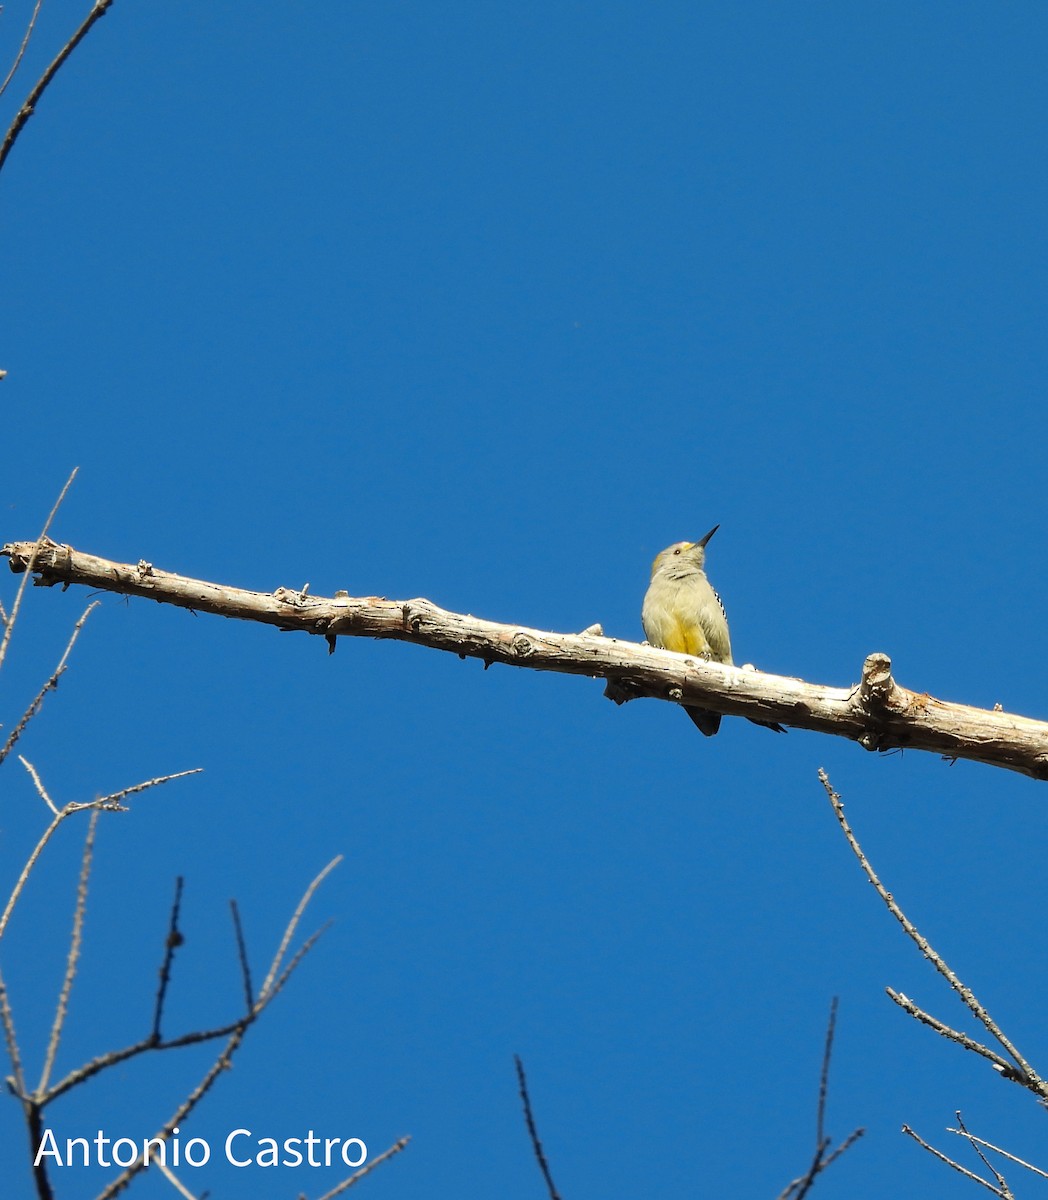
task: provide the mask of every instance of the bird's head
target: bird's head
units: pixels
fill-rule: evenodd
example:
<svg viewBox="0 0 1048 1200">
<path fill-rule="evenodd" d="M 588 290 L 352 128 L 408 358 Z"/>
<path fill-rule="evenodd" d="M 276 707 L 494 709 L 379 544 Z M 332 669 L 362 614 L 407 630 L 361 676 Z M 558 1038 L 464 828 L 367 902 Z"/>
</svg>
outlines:
<svg viewBox="0 0 1048 1200">
<path fill-rule="evenodd" d="M 704 566 L 705 550 L 707 543 L 720 526 L 716 525 L 703 538 L 696 542 L 678 542 L 668 547 L 659 554 L 654 561 L 652 569 L 652 577 L 661 572 L 674 576 L 675 575 L 686 575 L 696 571 L 702 571 Z"/>
</svg>

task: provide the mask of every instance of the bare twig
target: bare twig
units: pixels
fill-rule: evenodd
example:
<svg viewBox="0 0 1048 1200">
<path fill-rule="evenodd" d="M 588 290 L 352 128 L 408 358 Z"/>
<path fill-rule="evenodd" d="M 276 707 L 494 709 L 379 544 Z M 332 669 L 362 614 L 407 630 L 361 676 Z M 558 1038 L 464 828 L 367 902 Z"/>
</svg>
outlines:
<svg viewBox="0 0 1048 1200">
<path fill-rule="evenodd" d="M 41 1103 L 51 1103 L 73 1088 L 80 1085 L 105 1070 L 147 1053 L 173 1050 L 230 1037 L 252 1022 L 258 1014 L 253 1008 L 252 1013 L 239 1017 L 220 1026 L 204 1030 L 198 1030 L 157 1042 L 150 1033 L 134 1044 L 102 1054 L 72 1071 L 51 1087 Z"/>
<path fill-rule="evenodd" d="M 5 1042 L 12 1067 L 12 1078 L 18 1097 L 24 1099 L 27 1090 L 9 998 L 5 984 L 0 974 L 0 1021 L 3 1027 Z"/>
<path fill-rule="evenodd" d="M 961 1112 L 957 1111 L 955 1115 L 960 1127 L 960 1135 L 964 1137 L 987 1169 L 993 1176 L 999 1188 L 1005 1192 L 1010 1192 L 1004 1176 L 994 1168 L 980 1146 L 977 1143 L 978 1139 L 972 1138 L 964 1123 Z"/>
<path fill-rule="evenodd" d="M 824 1127 L 825 1110 L 828 1091 L 828 1081 L 837 1012 L 839 1000 L 836 996 L 832 998 L 826 1033 L 821 1073 L 817 1114 L 817 1135 L 816 1142 L 820 1145 L 826 1141 Z"/>
<path fill-rule="evenodd" d="M 165 941 L 165 954 L 158 978 L 158 988 L 155 1000 L 152 1039 L 154 1043 L 161 1043 L 161 1026 L 165 999 L 171 976 L 171 969 L 175 952 L 183 943 L 184 939 L 178 927 L 178 921 L 183 889 L 183 876 L 177 876 L 169 923 L 169 929 Z"/>
<path fill-rule="evenodd" d="M 151 1140 L 167 1141 L 208 1092 L 221 1074 L 231 1066 L 233 1056 L 243 1041 L 248 1030 L 281 990 L 289 975 L 301 961 L 306 951 L 314 944 L 319 934 L 313 935 L 292 959 L 287 968 L 278 976 L 279 966 L 309 900 L 325 877 L 342 860 L 339 856 L 321 871 L 308 887 L 287 925 L 278 952 L 266 981 L 248 1012 L 230 1026 L 231 1032 L 227 1043 L 191 1093 L 177 1108 Z M 97 1200 L 110 1200 L 126 1188 L 135 1177 L 148 1165 L 141 1155 L 100 1193 Z M 176 1044 L 191 1044 L 194 1034 L 166 1043 L 155 1043 L 151 1038 L 131 1049 L 136 1052 L 170 1048 Z M 121 1060 L 114 1055 L 104 1055 L 79 1073 L 84 1078 Z M 53 1099 L 58 1093 L 73 1085 L 65 1083 L 54 1088 L 48 1099 Z"/>
<path fill-rule="evenodd" d="M 20 64 L 32 35 L 38 15 L 42 5 L 42 0 L 36 0 L 36 3 L 14 61 L 6 77 L 0 87 L 0 96 L 4 93 L 14 76 Z"/>
<path fill-rule="evenodd" d="M 524 1069 L 520 1057 L 515 1055 L 514 1059 L 526 1125 L 535 1156 L 549 1192 L 550 1200 L 560 1200 L 541 1143 L 533 1117 Z"/>
<path fill-rule="evenodd" d="M 817 1109 L 817 1130 L 816 1145 L 811 1164 L 805 1174 L 791 1181 L 776 1200 L 801 1200 L 811 1189 L 816 1178 L 853 1145 L 866 1131 L 862 1128 L 855 1129 L 834 1151 L 828 1153 L 833 1140 L 825 1134 L 825 1113 L 828 1094 L 828 1083 L 839 998 L 834 997 L 831 1002 L 820 1075 L 820 1082 Z"/>
<path fill-rule="evenodd" d="M 310 884 L 295 910 L 284 932 L 282 939 L 260 991 L 257 1003 L 269 995 L 270 991 L 280 987 L 287 976 L 287 971 L 277 979 L 281 964 L 301 918 L 314 893 L 330 872 L 342 862 L 343 856 L 338 855 L 326 865 Z M 292 960 L 293 965 L 297 965 L 296 959 L 301 957 L 302 951 Z M 314 935 L 308 944 L 311 945 L 318 935 Z"/>
<path fill-rule="evenodd" d="M 963 1032 L 954 1029 L 919 1007 L 909 997 L 889 987 L 885 989 L 890 999 L 906 1012 L 917 1020 L 927 1025 L 944 1037 L 989 1060 L 999 1072 L 1007 1078 L 1022 1082 L 1021 1076 L 1010 1062 L 994 1051 L 978 1042 Z"/>
<path fill-rule="evenodd" d="M 1015 1065 L 1008 1065 L 1004 1073 L 1044 1099 L 1048 1097 L 1048 1083 L 1041 1079 L 971 991 L 919 932 L 878 877 L 861 848 L 845 816 L 843 803 L 832 787 L 825 771 L 820 769 L 819 776 L 841 828 L 864 872 L 892 914 L 924 956 L 947 981 L 973 1015 L 998 1042 Z M 952 1029 L 949 1033 L 950 1039 L 963 1043 L 966 1036 Z"/>
<path fill-rule="evenodd" d="M 81 25 L 45 71 L 26 99 L 8 130 L 0 149 L 0 169 L 1 171 L 13 145 L 25 125 L 33 114 L 36 105 L 60 68 L 96 22 L 102 17 L 111 5 L 114 0 L 95 0 L 91 10 Z"/>
<path fill-rule="evenodd" d="M 74 914 L 73 928 L 64 977 L 51 1034 L 47 1048 L 44 1066 L 37 1090 L 37 1094 L 43 1094 L 47 1088 L 68 1010 L 68 1004 L 82 943 L 83 924 L 86 908 L 88 882 L 93 858 L 93 849 L 99 813 L 96 808 L 91 814 L 84 846 Z"/>
<path fill-rule="evenodd" d="M 211 1041 L 224 1037 L 234 1037 L 253 1023 L 288 981 L 291 975 L 322 935 L 327 925 L 307 939 L 291 959 L 283 971 L 265 994 L 261 993 L 252 1003 L 248 1012 L 236 1019 L 214 1028 L 193 1031 L 167 1039 L 156 1040 L 152 1032 L 132 1045 L 100 1055 L 73 1071 L 53 1087 L 43 1100 L 50 1102 L 102 1071 L 148 1052 L 173 1050 Z"/>
<path fill-rule="evenodd" d="M 170 1167 L 164 1162 L 157 1160 L 150 1164 L 159 1171 L 185 1200 L 199 1200 L 181 1182 Z"/>
<path fill-rule="evenodd" d="M 58 811 L 44 789 L 34 768 L 23 759 L 23 763 L 34 779 L 38 789 L 51 809 L 56 815 L 41 837 L 22 870 L 0 919 L 0 940 L 3 935 L 15 905 L 35 865 L 50 839 L 64 820 L 77 812 L 94 810 L 105 811 L 124 811 L 120 801 L 128 796 L 176 779 L 197 773 L 202 769 L 192 769 L 152 779 L 88 803 L 70 802 Z"/>
<path fill-rule="evenodd" d="M 404 1149 L 411 1140 L 410 1135 L 401 1138 L 381 1154 L 370 1160 L 351 1176 L 318 1198 L 318 1200 L 331 1200 L 354 1185 L 378 1166 Z"/>
<path fill-rule="evenodd" d="M 994 1185 L 974 1173 L 932 1146 L 921 1138 L 909 1125 L 902 1125 L 902 1132 L 910 1137 L 929 1153 L 959 1173 L 984 1187 L 1003 1200 L 1015 1200 L 1011 1192 Z"/>
<path fill-rule="evenodd" d="M 252 1019 L 245 1018 L 240 1021 L 222 1052 L 187 1098 L 176 1109 L 160 1130 L 148 1140 L 167 1141 L 208 1092 L 220 1074 L 231 1066 L 232 1057 L 242 1042 Z M 127 1168 L 100 1193 L 96 1200 L 108 1200 L 122 1192 L 141 1171 L 148 1165 L 144 1157 L 140 1157 Z"/>
<path fill-rule="evenodd" d="M 50 839 L 64 819 L 71 814 L 66 810 L 58 812 L 38 842 L 22 870 L 6 906 L 0 918 L 0 939 L 2 939 L 12 912 L 32 870 Z"/>
<path fill-rule="evenodd" d="M 96 803 L 100 806 L 115 810 L 120 808 L 124 800 L 131 796 L 175 780 L 183 778 L 203 772 L 203 768 L 193 768 L 144 781 L 108 795 Z M 85 805 L 80 807 L 89 807 Z"/>
<path fill-rule="evenodd" d="M 250 969 L 238 907 L 235 899 L 230 899 L 230 906 L 237 945 L 238 955 L 245 995 L 246 1008 L 250 1009 L 253 1003 L 253 990 Z"/>
<path fill-rule="evenodd" d="M 306 939 L 284 967 L 271 988 L 274 993 L 282 989 L 303 958 L 309 953 L 315 944 L 331 925 L 331 921 L 327 921 Z"/>
<path fill-rule="evenodd" d="M 42 798 L 49 809 L 55 816 L 59 816 L 59 811 L 45 788 L 39 775 L 34 766 L 26 759 L 20 755 L 19 760 L 30 776 L 38 795 Z"/>
<path fill-rule="evenodd" d="M 994 1144 L 971 1133 L 966 1129 L 955 1129 L 948 1127 L 947 1132 L 962 1136 L 973 1145 L 977 1144 L 997 1154 L 1043 1178 L 1048 1179 L 1048 1172 L 1041 1169 Z"/>
<path fill-rule="evenodd" d="M 47 693 L 56 689 L 60 678 L 65 671 L 70 653 L 89 615 L 102 602 L 93 600 L 76 623 L 61 659 L 49 678 L 41 688 L 12 730 L 4 744 L 0 749 L 0 764 L 4 761 L 30 721 L 41 708 Z"/>
<path fill-rule="evenodd" d="M 6 618 L 3 636 L 0 640 L 0 667 L 4 662 L 17 617 L 24 595 L 29 575 L 35 568 L 36 564 L 46 545 L 50 544 L 47 535 L 57 513 L 76 476 L 78 468 L 74 468 L 51 510 L 39 535 L 35 542 L 29 544 L 29 558 L 33 561 L 26 571 L 27 579 L 20 581 L 12 607 Z"/>
</svg>

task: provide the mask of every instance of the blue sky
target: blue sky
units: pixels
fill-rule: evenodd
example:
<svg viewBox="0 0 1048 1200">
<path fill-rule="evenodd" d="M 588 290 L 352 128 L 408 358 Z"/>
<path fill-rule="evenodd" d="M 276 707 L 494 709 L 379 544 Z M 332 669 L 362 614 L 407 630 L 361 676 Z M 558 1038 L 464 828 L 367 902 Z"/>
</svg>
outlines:
<svg viewBox="0 0 1048 1200">
<path fill-rule="evenodd" d="M 720 525 L 707 567 L 728 608 L 737 660 L 839 687 L 855 681 L 867 653 L 887 651 L 902 684 L 947 699 L 1042 717 L 1044 460 L 1048 16 L 1041 5 L 555 4 L 148 6 L 117 0 L 49 89 L 4 169 L 2 541 L 32 538 L 73 465 L 81 472 L 53 533 L 82 550 L 246 587 L 418 597 L 495 620 L 636 639 L 650 561 L 664 545 Z M 710 742 L 667 704 L 610 705 L 592 681 L 480 665 L 405 645 L 317 640 L 107 596 L 77 648 L 71 672 L 21 745 L 58 800 L 87 799 L 170 770 L 205 768 L 105 821 L 62 1069 L 143 1035 L 175 876 L 185 875 L 184 934 L 169 1011 L 173 1029 L 226 1019 L 240 992 L 225 902 L 238 897 L 258 977 L 307 881 L 337 852 L 346 855 L 305 921 L 335 923 L 193 1119 L 191 1133 L 216 1141 L 240 1125 L 267 1136 L 361 1136 L 375 1153 L 406 1132 L 413 1145 L 363 1185 L 375 1196 L 544 1195 L 520 1116 L 512 1054 L 523 1056 L 543 1140 L 562 1196 L 776 1195 L 809 1162 L 825 1013 L 841 996 L 828 1131 L 868 1134 L 817 1186 L 823 1198 L 949 1194 L 963 1187 L 898 1132 L 905 1121 L 941 1145 L 959 1107 L 973 1131 L 1045 1166 L 1034 1100 L 903 1016 L 883 994 L 889 984 L 974 1034 L 970 1019 L 897 930 L 851 858 L 815 774 L 826 767 L 873 862 L 905 908 L 1045 1074 L 1044 786 L 997 770 L 915 754 L 874 757 L 843 741 L 728 721 Z M 36 1064 L 58 986 L 75 882 L 78 834 L 67 826 L 12 922 L 2 963 L 28 1061 Z M 150 1135 L 202 1071 L 202 1056 L 168 1057 L 121 1070 L 54 1106 L 58 1131 Z M 88 596 L 75 590 L 33 593 L 3 679 L 1 721 L 10 722 L 53 664 Z M 0 868 L 12 880 L 46 819 L 20 766 L 6 763 Z M 332 1186 L 323 1172 L 230 1170 L 184 1177 L 197 1191 L 276 1198 Z M 2 102 L 5 124 L 85 6 L 45 5 L 25 69 Z M 0 1107 L 0 1160 L 20 1163 L 25 1135 L 14 1100 Z M 12 56 L 25 4 L 4 6 L 0 43 Z M 83 1174 L 58 1179 L 60 1196 L 101 1186 Z M 163 1181 L 142 1181 L 139 1195 L 171 1195 Z"/>
</svg>

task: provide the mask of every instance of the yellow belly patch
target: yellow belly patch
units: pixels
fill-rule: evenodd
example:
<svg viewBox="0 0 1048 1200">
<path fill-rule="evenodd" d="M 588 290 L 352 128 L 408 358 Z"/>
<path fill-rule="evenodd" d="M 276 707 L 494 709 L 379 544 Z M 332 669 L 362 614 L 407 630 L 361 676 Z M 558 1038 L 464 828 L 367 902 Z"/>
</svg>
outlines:
<svg viewBox="0 0 1048 1200">
<path fill-rule="evenodd" d="M 664 648 L 678 652 L 698 656 L 709 652 L 709 645 L 701 627 L 695 621 L 685 621 L 675 617 L 669 628 Z"/>
</svg>

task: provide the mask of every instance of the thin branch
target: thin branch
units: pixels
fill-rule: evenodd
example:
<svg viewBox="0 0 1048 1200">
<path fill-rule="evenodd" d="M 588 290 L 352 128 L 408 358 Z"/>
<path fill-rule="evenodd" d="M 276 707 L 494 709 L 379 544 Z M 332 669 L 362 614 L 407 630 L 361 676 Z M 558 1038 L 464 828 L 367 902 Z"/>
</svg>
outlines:
<svg viewBox="0 0 1048 1200">
<path fill-rule="evenodd" d="M 237 946 L 238 956 L 245 996 L 246 1007 L 249 1011 L 252 1006 L 254 995 L 248 958 L 237 902 L 231 898 L 230 905 Z"/>
<path fill-rule="evenodd" d="M 307 904 L 324 878 L 342 860 L 340 855 L 321 871 L 308 887 L 287 925 L 278 954 L 266 982 L 250 1010 L 230 1027 L 232 1031 L 224 1048 L 193 1090 L 150 1140 L 168 1141 L 175 1130 L 197 1106 L 223 1072 L 231 1067 L 233 1056 L 241 1045 L 248 1030 L 278 994 L 289 976 L 319 935 L 314 935 L 292 959 L 285 971 L 276 979 L 275 973 Z M 141 1155 L 100 1193 L 96 1200 L 110 1200 L 126 1188 L 148 1164 Z M 118 1061 L 114 1055 L 107 1055 L 80 1071 L 77 1082 Z M 168 1043 L 157 1044 L 146 1038 L 148 1045 L 140 1043 L 136 1050 L 169 1048 L 177 1044 L 190 1044 L 195 1035 L 188 1035 Z M 51 1091 L 50 1100 L 73 1084 L 65 1082 Z"/>
<path fill-rule="evenodd" d="M 155 999 L 153 1027 L 151 1037 L 153 1042 L 161 1043 L 161 1024 L 165 999 L 171 976 L 171 969 L 175 952 L 183 943 L 184 939 L 178 927 L 178 920 L 183 890 L 183 876 L 177 876 L 175 890 L 169 922 L 169 929 L 165 941 L 165 956 L 158 975 L 158 987 Z"/>
<path fill-rule="evenodd" d="M 410 1135 L 401 1138 L 381 1154 L 370 1160 L 347 1179 L 343 1181 L 334 1188 L 322 1195 L 318 1200 L 331 1200 L 354 1185 L 382 1163 L 386 1161 L 404 1149 L 411 1140 Z"/>
<path fill-rule="evenodd" d="M 907 996 L 888 986 L 885 990 L 889 998 L 911 1016 L 930 1027 L 946 1039 L 953 1041 L 970 1051 L 986 1058 L 1005 1077 L 1022 1083 L 1022 1076 L 1008 1060 L 964 1033 L 951 1027 L 919 1007 Z"/>
<path fill-rule="evenodd" d="M 84 916 L 86 911 L 87 891 L 93 857 L 93 849 L 99 813 L 97 808 L 91 815 L 85 840 L 75 906 L 73 928 L 62 987 L 47 1048 L 44 1066 L 37 1090 L 37 1094 L 43 1094 L 47 1088 L 68 1010 L 68 1003 L 81 949 Z"/>
<path fill-rule="evenodd" d="M 0 87 L 0 96 L 4 93 L 12 80 L 19 66 L 30 41 L 43 0 L 36 0 L 35 6 L 14 61 L 6 77 Z"/>
<path fill-rule="evenodd" d="M 59 816 L 59 811 L 45 788 L 39 775 L 35 767 L 23 756 L 19 755 L 19 760 L 29 774 L 31 779 L 38 794 L 44 801 L 47 806 L 55 816 Z"/>
<path fill-rule="evenodd" d="M 925 1141 L 908 1125 L 902 1125 L 902 1132 L 910 1137 L 929 1153 L 964 1176 L 981 1185 L 1003 1200 L 1014 1200 L 1010 1191 L 1004 1190 L 985 1180 L 935 1148 Z"/>
<path fill-rule="evenodd" d="M 282 961 L 300 920 L 314 893 L 330 872 L 343 861 L 343 855 L 338 855 L 325 866 L 309 885 L 294 912 L 284 932 L 282 939 L 260 991 L 257 1003 L 265 999 L 273 988 Z M 315 934 L 307 945 L 311 945 L 320 934 Z M 286 979 L 288 973 L 286 970 L 280 980 Z M 275 985 L 278 989 L 282 984 L 279 979 Z M 301 950 L 295 959 L 300 959 L 303 953 Z"/>
<path fill-rule="evenodd" d="M 222 1052 L 187 1098 L 176 1109 L 172 1115 L 150 1140 L 167 1141 L 208 1092 L 220 1074 L 231 1066 L 233 1055 L 239 1047 L 253 1018 L 242 1018 Z M 96 1200 L 109 1200 L 124 1190 L 148 1164 L 142 1155 L 137 1160 L 127 1168 L 100 1193 Z"/>
<path fill-rule="evenodd" d="M 828 1081 L 839 999 L 836 995 L 831 1001 L 830 1013 L 828 1019 L 820 1079 L 820 1083 L 817 1113 L 817 1145 L 821 1145 L 828 1140 L 825 1135 L 824 1124 L 825 1110 L 828 1091 Z"/>
<path fill-rule="evenodd" d="M 962 1136 L 974 1145 L 976 1143 L 1043 1178 L 1048 1179 L 1048 1173 L 1041 1169 L 1009 1152 L 965 1130 L 960 1130 L 947 1127 L 947 1132 Z"/>
<path fill-rule="evenodd" d="M 42 706 L 47 693 L 56 689 L 61 676 L 65 671 L 70 653 L 89 615 L 102 602 L 94 600 L 88 607 L 76 623 L 66 648 L 56 668 L 31 702 L 11 732 L 0 751 L 0 763 L 2 763 L 16 743 L 31 719 L 35 716 Z"/>
<path fill-rule="evenodd" d="M 323 926 L 308 937 L 291 958 L 278 977 L 275 983 L 271 985 L 271 990 L 274 994 L 283 988 L 304 957 L 308 954 L 319 939 L 332 924 L 329 920 Z"/>
<path fill-rule="evenodd" d="M 27 882 L 31 872 L 51 837 L 68 814 L 64 810 L 56 815 L 38 842 L 22 870 L 0 919 L 0 940 L 2 938 L 11 915 L 19 897 Z"/>
<path fill-rule="evenodd" d="M 181 1182 L 170 1167 L 164 1162 L 158 1160 L 151 1163 L 168 1181 L 185 1200 L 199 1200 Z"/>
<path fill-rule="evenodd" d="M 962 1113 L 958 1110 L 955 1114 L 960 1130 L 960 1135 L 966 1138 L 974 1151 L 987 1169 L 993 1176 L 1001 1190 L 1010 1193 L 1007 1183 L 1003 1175 L 994 1168 L 980 1146 L 976 1144 L 978 1140 L 971 1137 L 963 1121 Z"/>
<path fill-rule="evenodd" d="M 826 1153 L 830 1143 L 827 1138 L 822 1145 L 822 1158 L 818 1157 L 819 1151 L 818 1146 L 816 1156 L 805 1175 L 793 1180 L 780 1194 L 777 1200 L 799 1200 L 810 1191 L 817 1176 L 828 1168 L 865 1134 L 865 1128 L 857 1128 L 850 1134 L 831 1153 Z"/>
<path fill-rule="evenodd" d="M 892 914 L 924 956 L 947 981 L 973 1015 L 999 1043 L 1011 1058 L 1016 1067 L 1009 1067 L 1013 1078 L 1043 1098 L 1048 1098 L 1048 1083 L 1041 1079 L 1000 1028 L 974 994 L 959 978 L 907 917 L 897 902 L 878 877 L 861 848 L 845 816 L 843 803 L 832 787 L 825 771 L 820 768 L 819 776 L 841 828 L 864 872 Z M 964 1035 L 956 1035 L 954 1040 L 958 1040 Z"/>
<path fill-rule="evenodd" d="M 98 20 L 102 17 L 111 5 L 114 0 L 95 0 L 93 7 L 85 20 L 43 74 L 16 115 L 0 147 L 0 171 L 22 129 L 33 114 L 36 106 L 46 89 L 60 68 Z"/>
<path fill-rule="evenodd" d="M 938 753 L 950 759 L 967 758 L 1048 780 L 1048 723 L 1001 712 L 951 704 L 897 685 L 888 656 L 872 653 L 862 665 L 860 682 L 851 688 L 832 688 L 745 667 L 730 666 L 602 635 L 599 624 L 580 634 L 557 633 L 489 621 L 443 609 L 423 598 L 394 601 L 375 596 L 323 598 L 283 586 L 270 593 L 255 592 L 162 571 L 146 560 L 132 565 L 92 556 L 51 542 L 33 564 L 39 586 L 75 584 L 232 618 L 322 636 L 332 650 L 342 635 L 404 641 L 485 662 L 606 679 L 605 694 L 619 703 L 641 695 L 768 723 L 772 721 L 854 740 L 868 750 L 882 752 L 901 747 Z M 0 547 L 15 572 L 29 570 L 34 543 L 20 542 Z"/>
<path fill-rule="evenodd" d="M 55 815 L 31 854 L 22 871 L 0 919 L 0 940 L 3 935 L 16 903 L 45 847 L 63 821 L 77 812 L 94 810 L 105 811 L 124 811 L 120 803 L 123 798 L 170 781 L 198 773 L 202 769 L 192 769 L 152 779 L 88 803 L 70 802 L 58 811 L 44 789 L 34 768 L 23 759 L 39 790 Z"/>
<path fill-rule="evenodd" d="M 24 1101 L 27 1090 L 9 998 L 5 982 L 0 974 L 0 1022 L 3 1027 L 5 1042 L 12 1067 L 12 1082 L 17 1095 Z"/>
<path fill-rule="evenodd" d="M 100 1055 L 72 1071 L 52 1087 L 45 1096 L 41 1098 L 41 1103 L 49 1104 L 73 1088 L 82 1084 L 105 1070 L 147 1053 L 175 1050 L 232 1036 L 254 1020 L 258 1014 L 254 1010 L 249 1014 L 239 1017 L 221 1026 L 205 1030 L 196 1030 L 159 1042 L 155 1041 L 151 1033 L 132 1045 Z"/>
<path fill-rule="evenodd" d="M 265 994 L 260 994 L 246 1014 L 221 1026 L 209 1029 L 192 1031 L 169 1039 L 157 1041 L 151 1033 L 132 1045 L 99 1056 L 73 1071 L 53 1087 L 40 1103 L 48 1103 L 102 1071 L 148 1052 L 173 1050 L 243 1033 L 261 1014 L 283 988 L 306 955 L 313 947 L 324 931 L 323 929 L 313 934 L 298 950 L 282 973 Z"/>
<path fill-rule="evenodd" d="M 865 1134 L 865 1129 L 861 1127 L 854 1130 L 842 1141 L 838 1147 L 829 1154 L 824 1157 L 822 1165 L 823 1171 L 827 1168 L 840 1157 L 856 1142 Z"/>
<path fill-rule="evenodd" d="M 129 797 L 166 783 L 203 772 L 203 768 L 192 768 L 147 780 L 110 794 L 95 803 L 106 808 L 115 810 L 120 808 L 122 801 Z M 82 805 L 78 807 L 90 807 L 87 805 Z"/>
<path fill-rule="evenodd" d="M 514 1055 L 514 1059 L 526 1125 L 535 1156 L 549 1192 L 550 1200 L 560 1200 L 541 1143 L 533 1117 L 523 1064 L 519 1056 Z"/>
<path fill-rule="evenodd" d="M 29 576 L 34 569 L 46 547 L 53 545 L 47 535 L 60 507 L 78 472 L 78 468 L 74 468 L 51 510 L 38 537 L 34 543 L 25 543 L 28 548 L 28 556 L 26 562 L 26 579 L 21 580 L 12 606 L 6 619 L 3 637 L 0 641 L 0 668 L 4 662 L 17 617 L 25 592 Z"/>
<path fill-rule="evenodd" d="M 790 1182 L 776 1200 L 801 1200 L 811 1190 L 816 1178 L 853 1145 L 866 1131 L 861 1127 L 855 1130 L 834 1150 L 828 1153 L 832 1139 L 825 1134 L 825 1113 L 828 1094 L 828 1083 L 839 998 L 834 997 L 831 1002 L 820 1074 L 820 1082 L 817 1109 L 817 1135 L 815 1149 L 812 1160 L 806 1173 Z"/>
</svg>

